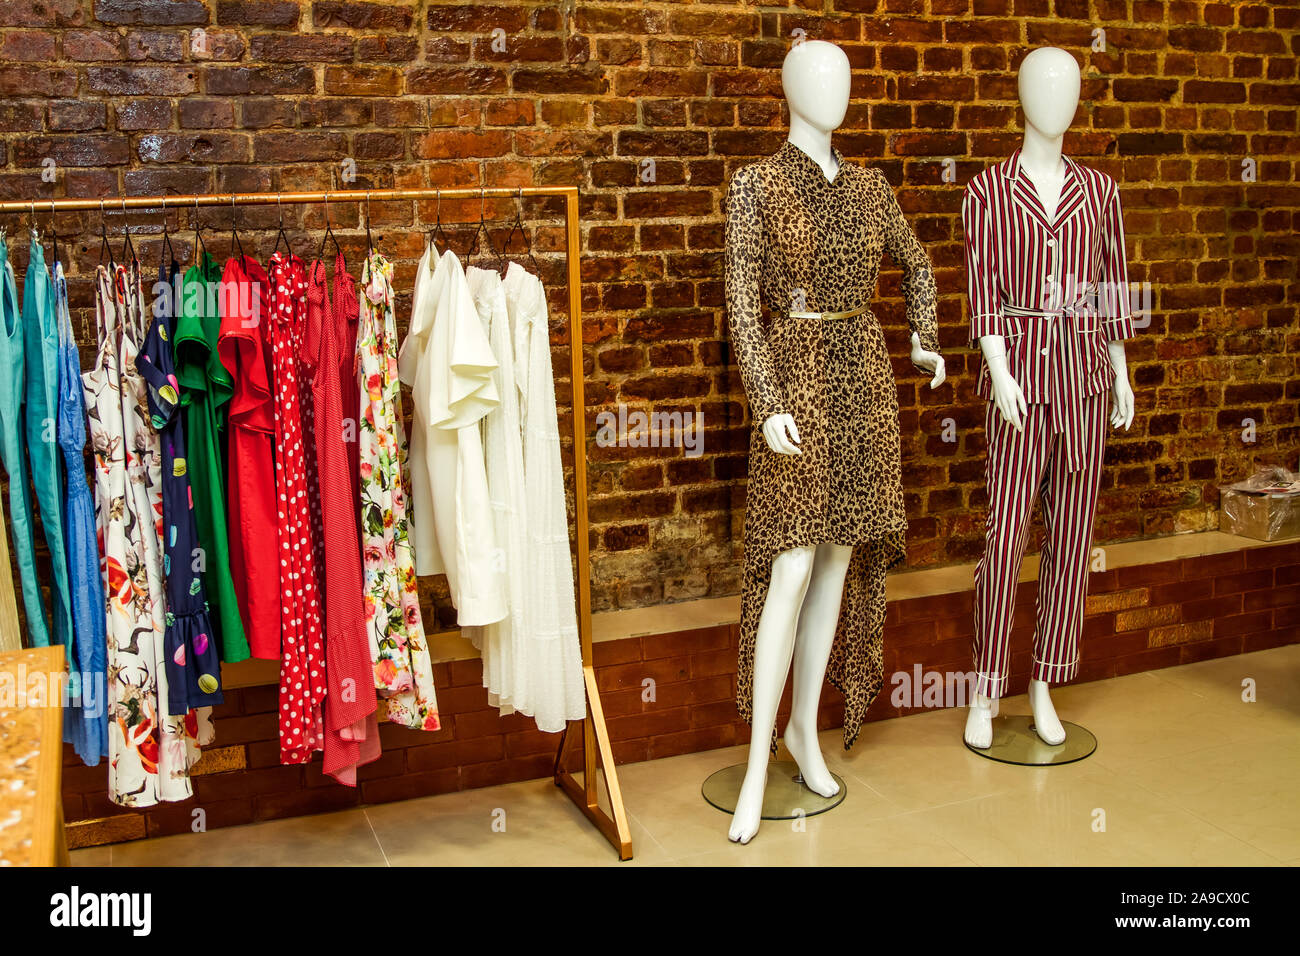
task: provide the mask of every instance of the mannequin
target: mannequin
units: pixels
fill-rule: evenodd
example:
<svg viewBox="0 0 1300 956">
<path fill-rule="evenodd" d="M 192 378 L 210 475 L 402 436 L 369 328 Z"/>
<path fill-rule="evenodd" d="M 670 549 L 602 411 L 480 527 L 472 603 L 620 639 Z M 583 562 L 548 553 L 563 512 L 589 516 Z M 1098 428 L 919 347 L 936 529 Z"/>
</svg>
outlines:
<svg viewBox="0 0 1300 956">
<path fill-rule="evenodd" d="M 1011 161 L 980 174 L 969 188 L 963 214 L 967 227 L 968 278 L 972 289 L 972 330 L 985 360 L 980 392 L 990 399 L 990 462 L 994 457 L 994 416 L 1027 441 L 1027 415 L 1044 415 L 1044 395 L 1028 401 L 1008 359 L 1008 331 L 1018 366 L 1058 376 L 1057 405 L 1085 401 L 1074 392 L 1110 391 L 1109 425 L 1129 427 L 1134 417 L 1134 399 L 1127 375 L 1124 338 L 1132 335 L 1117 188 L 1110 178 L 1068 161 L 1062 154 L 1063 137 L 1079 107 L 1080 70 L 1072 54 L 1058 48 L 1040 48 L 1026 56 L 1018 73 L 1019 95 L 1025 118 L 1023 145 Z M 1044 508 L 1050 529 L 1043 556 L 1051 555 L 1050 567 L 1040 571 L 1039 617 L 1034 666 L 1057 680 L 1070 679 L 1077 664 L 1077 642 L 1087 575 L 1086 560 L 1100 466 L 1100 443 L 1085 436 L 1077 470 L 1051 465 L 1050 478 L 1071 477 L 1079 511 L 1074 544 L 1058 543 L 1051 528 L 1067 519 L 1048 514 L 1048 500 L 1059 502 L 1065 491 L 1045 493 Z M 981 571 L 988 577 L 1018 569 L 1033 493 L 1031 481 L 1019 535 L 1002 527 L 1007 518 L 994 500 L 1004 483 L 1024 479 L 1001 470 L 995 479 L 990 465 L 990 515 L 985 557 L 977 571 L 977 631 L 981 618 Z M 1027 257 L 1010 265 L 1012 276 L 1046 269 L 1044 299 L 1026 309 L 1001 301 L 1007 283 L 983 253 L 1007 235 L 1019 236 L 1027 229 L 1035 230 L 1037 241 L 1011 245 L 1010 255 Z M 969 708 L 963 739 L 974 748 L 988 748 L 992 740 L 992 720 L 1005 678 L 981 672 L 977 633 L 977 667 L 981 683 Z M 1048 679 L 1030 680 L 1028 694 L 1036 734 L 1049 745 L 1062 744 L 1066 735 L 1050 697 Z M 1104 276 L 1060 274 L 1062 262 L 1078 263 L 1065 247 L 1074 244 L 1085 251 L 1100 248 Z M 1075 662 L 1041 663 L 1039 642 L 1048 629 L 1075 648 Z M 1102 306 L 1063 307 L 1079 287 L 1102 286 Z M 1045 588 L 1051 588 L 1057 606 L 1069 608 L 1068 620 L 1056 623 L 1045 609 Z M 1074 214 L 1097 196 L 1106 197 L 1095 223 Z M 1010 178 L 1010 187 L 985 186 L 1001 169 Z M 1013 605 L 1014 581 L 1005 581 L 1001 598 Z M 1046 361 L 1039 368 L 1029 343 L 1031 337 Z M 1059 357 L 1072 349 L 1081 356 L 1073 366 Z M 1105 335 L 1104 357 L 1097 348 L 1096 335 Z M 1060 440 L 1044 456 L 1061 456 Z M 987 197 L 1016 196 L 1008 205 Z M 1011 606 L 1006 607 L 1004 630 L 1009 630 Z M 1027 259 L 1045 248 L 1047 258 Z M 1007 641 L 1005 632 L 989 639 Z"/>
<path fill-rule="evenodd" d="M 747 844 L 758 831 L 769 760 L 769 748 L 781 695 L 793 661 L 792 711 L 783 738 L 807 788 L 823 796 L 833 796 L 839 788 L 827 767 L 817 739 L 817 708 L 841 614 L 841 601 L 854 550 L 853 546 L 822 541 L 781 550 L 770 562 L 770 581 L 757 626 L 753 657 L 752 734 L 745 776 L 729 832 L 730 840 Z M 850 91 L 850 63 L 842 50 L 827 41 L 805 41 L 794 46 L 785 58 L 781 76 L 791 118 L 788 143 L 798 150 L 791 162 L 817 164 L 826 183 L 838 189 L 847 177 L 869 175 L 859 167 L 841 169 L 842 158 L 831 147 L 831 135 L 846 115 Z M 765 447 L 777 456 L 797 457 L 804 454 L 796 416 L 784 410 L 764 417 L 749 379 L 746 386 Z M 930 388 L 936 388 L 945 381 L 944 359 L 934 350 L 925 348 L 916 330 L 911 334 L 911 360 L 931 376 Z M 728 282 L 728 304 L 734 320 L 737 298 L 732 277 Z M 763 452 L 751 444 L 751 462 Z M 734 179 L 728 202 L 739 190 Z M 742 373 L 746 370 L 745 353 L 741 350 Z M 751 547 L 747 521 L 746 548 Z M 729 247 L 733 244 L 729 219 Z M 733 325 L 733 341 L 740 340 Z"/>
</svg>

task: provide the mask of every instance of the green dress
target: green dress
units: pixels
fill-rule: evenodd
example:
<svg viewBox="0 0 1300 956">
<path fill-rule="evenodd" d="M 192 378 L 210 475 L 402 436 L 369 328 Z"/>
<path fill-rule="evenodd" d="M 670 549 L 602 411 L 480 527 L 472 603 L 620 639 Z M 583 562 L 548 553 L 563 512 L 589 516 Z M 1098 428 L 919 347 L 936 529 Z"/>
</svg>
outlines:
<svg viewBox="0 0 1300 956">
<path fill-rule="evenodd" d="M 206 593 L 221 660 L 235 663 L 251 656 L 230 571 L 225 495 L 226 484 L 222 434 L 226 404 L 233 393 L 233 380 L 218 356 L 217 345 L 220 322 L 218 291 L 221 269 L 209 254 L 186 271 L 180 293 L 180 311 L 174 340 L 176 375 L 181 388 L 189 472 Z"/>
</svg>

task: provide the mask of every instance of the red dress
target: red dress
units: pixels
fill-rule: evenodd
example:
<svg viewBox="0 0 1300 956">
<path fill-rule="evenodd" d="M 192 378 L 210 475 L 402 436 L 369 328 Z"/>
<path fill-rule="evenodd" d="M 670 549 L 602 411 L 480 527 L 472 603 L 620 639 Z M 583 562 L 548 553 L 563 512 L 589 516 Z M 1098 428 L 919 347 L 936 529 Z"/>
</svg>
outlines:
<svg viewBox="0 0 1300 956">
<path fill-rule="evenodd" d="M 277 559 L 278 541 L 275 503 L 270 489 L 274 487 L 274 452 L 275 426 L 270 372 L 269 311 L 270 292 L 264 270 L 249 256 L 227 261 L 219 293 L 220 327 L 217 352 L 234 383 L 228 414 L 228 519 L 231 574 L 252 657 L 274 659 L 280 657 L 280 611 Z"/>
<path fill-rule="evenodd" d="M 309 359 L 314 368 L 312 383 L 320 516 L 324 530 L 325 650 L 329 691 L 326 699 L 324 771 L 342 783 L 355 785 L 357 767 L 380 756 L 376 699 L 363 602 L 363 576 L 353 474 L 350 469 L 347 436 L 352 436 L 355 449 L 356 426 L 345 432 L 343 394 L 360 397 L 354 381 L 347 393 L 340 392 L 343 378 L 352 368 L 352 353 L 340 354 L 340 340 L 347 337 L 347 314 L 356 315 L 358 304 L 355 286 L 341 254 L 336 258 L 332 308 L 326 278 L 326 268 L 320 260 L 312 264 L 308 281 L 306 342 L 317 351 Z"/>
<path fill-rule="evenodd" d="M 276 252 L 270 257 L 269 274 L 273 289 L 271 328 L 276 449 L 275 476 L 279 546 L 278 578 L 281 602 L 282 653 L 280 675 L 279 713 L 280 763 L 306 763 L 323 744 L 323 711 L 326 683 L 326 664 L 322 636 L 322 609 L 314 548 L 307 459 L 313 455 L 303 432 L 303 376 L 307 373 L 299 365 L 299 353 L 306 328 L 306 272 L 301 258 Z"/>
</svg>

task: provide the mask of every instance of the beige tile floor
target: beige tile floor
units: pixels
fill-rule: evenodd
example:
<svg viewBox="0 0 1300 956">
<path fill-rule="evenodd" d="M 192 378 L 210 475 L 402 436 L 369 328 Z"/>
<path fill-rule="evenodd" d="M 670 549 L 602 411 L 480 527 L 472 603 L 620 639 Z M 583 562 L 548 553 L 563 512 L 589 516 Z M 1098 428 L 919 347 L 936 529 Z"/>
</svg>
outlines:
<svg viewBox="0 0 1300 956">
<path fill-rule="evenodd" d="M 867 725 L 854 752 L 845 755 L 838 730 L 821 735 L 830 766 L 847 781 L 847 799 L 837 809 L 795 825 L 767 821 L 754 842 L 741 848 L 725 839 L 729 817 L 702 802 L 699 785 L 713 771 L 744 759 L 740 747 L 619 767 L 633 834 L 635 865 L 1019 865 L 1297 865 L 1300 856 L 1300 645 L 1059 689 L 1054 696 L 1062 716 L 1091 729 L 1101 742 L 1094 756 L 1073 765 L 1035 769 L 1000 764 L 969 753 L 960 743 L 963 711 L 938 711 Z M 549 781 L 539 780 L 316 816 L 74 851 L 74 865 L 612 865 L 614 853 Z M 1024 697 L 1006 701 L 1006 713 L 1027 712 Z M 1255 702 L 1243 702 L 1243 681 L 1254 687 Z"/>
</svg>

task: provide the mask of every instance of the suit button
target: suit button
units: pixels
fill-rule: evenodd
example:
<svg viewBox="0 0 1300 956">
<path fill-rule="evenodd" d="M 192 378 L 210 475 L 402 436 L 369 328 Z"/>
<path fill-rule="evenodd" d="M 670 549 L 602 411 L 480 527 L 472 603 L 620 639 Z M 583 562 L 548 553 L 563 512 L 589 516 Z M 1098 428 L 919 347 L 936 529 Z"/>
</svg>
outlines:
<svg viewBox="0 0 1300 956">
<path fill-rule="evenodd" d="M 1040 350 L 1040 354 L 1044 356 L 1048 355 L 1048 348 L 1043 348 Z"/>
</svg>

